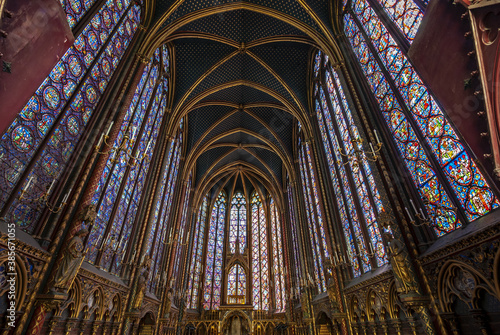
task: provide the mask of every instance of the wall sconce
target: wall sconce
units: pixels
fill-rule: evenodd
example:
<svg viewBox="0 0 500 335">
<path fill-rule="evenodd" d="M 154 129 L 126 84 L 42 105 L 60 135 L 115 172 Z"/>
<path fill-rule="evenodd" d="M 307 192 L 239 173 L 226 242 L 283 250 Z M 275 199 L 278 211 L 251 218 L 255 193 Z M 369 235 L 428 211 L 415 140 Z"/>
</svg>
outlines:
<svg viewBox="0 0 500 335">
<path fill-rule="evenodd" d="M 109 134 L 114 123 L 112 121 L 107 130 L 106 134 L 102 134 L 94 150 L 99 154 L 113 154 L 113 158 L 111 160 L 112 163 L 116 163 L 121 152 L 125 150 L 126 154 L 128 157 L 129 162 L 127 162 L 127 166 L 134 167 L 145 158 L 149 149 L 151 145 L 152 139 L 149 140 L 146 149 L 142 155 L 133 156 L 131 152 L 129 152 L 128 147 L 133 147 L 136 137 L 136 133 L 137 129 L 134 125 L 132 128 L 129 124 L 122 139 L 120 144 L 116 147 L 109 150 L 100 151 L 100 148 L 103 142 L 105 147 L 105 148 L 113 146 L 106 141 L 109 139 Z"/>
<path fill-rule="evenodd" d="M 378 157 L 378 153 L 379 153 L 382 147 L 382 143 L 380 141 L 376 130 L 374 130 L 375 137 L 377 142 L 375 148 L 371 142 L 369 143 L 370 151 L 366 152 L 362 149 L 363 140 L 362 138 L 351 133 L 351 138 L 355 138 L 351 142 L 353 146 L 353 153 L 344 153 L 342 149 L 340 150 L 340 154 L 349 159 L 343 164 L 345 165 L 349 164 L 352 158 L 355 157 L 356 159 L 354 162 L 355 165 L 359 164 L 362 158 L 367 160 L 373 162 L 377 161 Z"/>
<path fill-rule="evenodd" d="M 43 204 L 53 213 L 59 213 L 66 204 L 72 189 L 71 189 L 65 194 L 63 199 L 59 206 L 54 205 L 49 203 L 48 198 L 55 184 L 56 180 L 57 179 L 53 179 L 48 189 L 46 189 L 40 197 L 36 198 L 32 198 L 30 199 L 25 196 L 28 191 L 34 178 L 35 177 L 31 176 L 26 185 L 22 188 L 21 193 L 18 199 L 20 202 L 26 200 L 27 202 Z"/>
<path fill-rule="evenodd" d="M 444 212 L 452 211 L 456 217 L 457 211 L 457 207 L 453 206 L 449 209 L 444 207 L 440 205 L 436 205 L 436 210 L 427 217 L 421 207 L 417 208 L 412 200 L 410 198 L 410 203 L 415 214 L 416 219 L 421 223 L 417 224 L 415 219 L 411 214 L 407 207 L 404 208 L 411 224 L 415 226 L 421 226 L 425 225 L 430 226 L 432 222 L 440 221 L 440 218 L 447 220 L 448 216 L 444 215 Z M 424 202 L 424 206 L 429 209 L 430 202 L 426 199 Z"/>
</svg>

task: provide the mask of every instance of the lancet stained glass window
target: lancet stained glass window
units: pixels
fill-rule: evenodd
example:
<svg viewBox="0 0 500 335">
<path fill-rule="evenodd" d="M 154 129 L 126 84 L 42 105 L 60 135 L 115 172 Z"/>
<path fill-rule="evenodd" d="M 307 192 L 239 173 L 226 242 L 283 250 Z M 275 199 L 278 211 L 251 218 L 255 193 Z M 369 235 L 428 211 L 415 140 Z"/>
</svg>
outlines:
<svg viewBox="0 0 500 335">
<path fill-rule="evenodd" d="M 199 287 L 201 278 L 202 262 L 202 257 L 204 242 L 205 231 L 207 216 L 207 210 L 209 198 L 205 196 L 202 204 L 199 210 L 194 231 L 193 250 L 191 258 L 192 259 L 189 274 L 190 275 L 188 289 L 188 308 L 194 309 L 198 307 Z"/>
<path fill-rule="evenodd" d="M 306 214 L 311 241 L 311 247 L 313 261 L 314 275 L 314 280 L 318 286 L 320 292 L 326 291 L 325 275 L 323 265 L 324 260 L 329 259 L 323 223 L 323 215 L 315 178 L 309 143 L 306 142 L 302 143 L 299 137 L 299 162 L 302 181 L 302 185 L 306 207 Z"/>
<path fill-rule="evenodd" d="M 251 212 L 252 224 L 251 228 L 252 234 L 252 292 L 254 309 L 259 310 L 269 310 L 270 301 L 269 276 L 269 258 L 267 236 L 268 236 L 267 229 L 266 218 L 263 204 L 257 191 L 254 191 L 251 196 Z"/>
<path fill-rule="evenodd" d="M 221 191 L 214 204 L 212 209 L 208 234 L 208 240 L 206 260 L 205 280 L 203 298 L 203 308 L 207 310 L 212 309 L 218 309 L 220 305 L 221 293 L 223 247 L 225 218 L 227 203 L 225 191 Z"/>
<path fill-rule="evenodd" d="M 179 234 L 176 246 L 176 251 L 173 275 L 175 279 L 178 278 L 180 269 L 179 269 L 181 261 L 181 256 L 183 249 L 184 243 L 184 239 L 188 237 L 188 233 L 191 232 L 186 233 L 187 228 L 187 215 L 190 202 L 191 189 L 192 179 L 192 174 L 191 172 L 187 182 L 184 196 L 182 200 L 183 202 L 182 212 L 180 224 Z"/>
<path fill-rule="evenodd" d="M 315 88 L 316 96 L 315 109 L 324 148 L 326 155 L 342 227 L 347 244 L 347 250 L 355 277 L 370 270 L 372 265 L 369 258 L 373 253 L 378 267 L 388 262 L 376 217 L 384 211 L 379 192 L 375 184 L 369 163 L 363 149 L 362 141 L 338 75 L 331 67 L 325 55 L 325 61 L 321 62 L 321 52 L 318 52 L 315 59 L 316 67 L 322 68 L 317 74 L 324 79 L 325 83 L 317 82 Z"/>
<path fill-rule="evenodd" d="M 245 197 L 242 192 L 237 192 L 233 197 L 231 204 L 230 220 L 229 233 L 229 252 L 234 254 L 238 248 L 239 253 L 243 253 L 246 246 L 246 214 L 247 216 L 246 207 L 246 201 Z"/>
<path fill-rule="evenodd" d="M 293 189 L 289 185 L 287 195 L 288 193 L 288 199 L 289 211 L 291 227 L 291 239 L 292 239 L 291 243 L 293 248 L 292 252 L 293 252 L 296 283 L 300 282 L 301 277 L 301 273 L 300 268 L 301 268 L 301 264 L 299 260 L 299 243 L 297 231 L 298 227 L 297 228 L 297 223 L 295 217 L 295 205 L 293 201 Z"/>
<path fill-rule="evenodd" d="M 239 264 L 234 264 L 230 269 L 228 274 L 227 295 L 227 299 L 229 304 L 245 304 L 246 298 L 246 275 L 243 267 Z"/>
<path fill-rule="evenodd" d="M 162 177 L 162 185 L 160 191 L 160 198 L 155 207 L 154 222 L 148 239 L 146 253 L 151 255 L 152 263 L 149 286 L 150 291 L 153 292 L 158 287 L 158 283 L 161 277 L 162 279 L 161 268 L 165 245 L 171 242 L 172 236 L 167 236 L 168 230 L 167 223 L 170 216 L 171 203 L 173 202 L 173 193 L 177 178 L 182 146 L 182 137 L 183 133 L 179 132 L 175 139 L 171 143 L 167 157 L 167 164 Z"/>
<path fill-rule="evenodd" d="M 441 236 L 458 228 L 466 221 L 472 221 L 488 213 L 500 205 L 499 201 L 442 109 L 428 90 L 404 52 L 368 2 L 364 0 L 355 0 L 344 18 L 344 30 L 359 60 L 361 67 L 380 106 L 382 114 L 422 199 L 426 213 L 437 235 Z M 441 179 L 436 172 L 438 168 L 445 178 Z"/>
<path fill-rule="evenodd" d="M 109 1 L 97 12 L 38 89 L 3 135 L 0 142 L 0 207 L 4 216 L 17 223 L 28 233 L 33 233 L 35 223 L 46 206 L 43 202 L 27 200 L 45 196 L 52 202 L 57 202 L 50 194 L 57 189 L 56 185 L 69 162 L 76 147 L 83 134 L 96 106 L 134 34 L 140 21 L 140 6 L 127 0 Z M 17 185 L 26 191 L 26 198 L 19 202 L 19 194 L 11 193 Z M 9 208 L 3 208 L 10 197 L 14 197 L 12 204 Z M 33 159 L 37 159 L 30 170 L 25 169 Z"/>
<path fill-rule="evenodd" d="M 285 267 L 283 255 L 283 248 L 282 235 L 281 222 L 277 206 L 271 197 L 270 205 L 271 219 L 271 233 L 273 256 L 272 258 L 273 262 L 274 286 L 275 306 L 277 312 L 283 312 L 285 308 L 285 280 L 284 275 Z"/>
<path fill-rule="evenodd" d="M 114 144 L 114 148 L 122 146 L 123 150 L 110 154 L 103 173 L 91 202 L 98 208 L 97 217 L 89 235 L 88 242 L 89 250 L 86 260 L 98 265 L 102 268 L 115 274 L 119 273 L 124 252 L 131 241 L 130 235 L 141 198 L 142 192 L 160 127 L 164 115 L 166 102 L 168 95 L 163 81 L 158 80 L 163 70 L 158 64 L 162 64 L 161 47 L 154 52 L 154 62 L 146 67 L 137 87 L 131 103 L 127 111 Z"/>
</svg>

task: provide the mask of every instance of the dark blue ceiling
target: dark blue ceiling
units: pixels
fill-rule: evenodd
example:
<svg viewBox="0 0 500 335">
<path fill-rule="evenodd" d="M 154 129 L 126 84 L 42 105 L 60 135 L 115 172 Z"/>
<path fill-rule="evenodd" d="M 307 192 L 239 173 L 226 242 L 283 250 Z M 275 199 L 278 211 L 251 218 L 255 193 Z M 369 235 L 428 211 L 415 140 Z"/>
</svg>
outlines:
<svg viewBox="0 0 500 335">
<path fill-rule="evenodd" d="M 176 36 L 173 40 L 175 73 L 173 103 L 172 110 L 183 110 L 189 102 L 187 148 L 189 154 L 195 155 L 195 185 L 199 185 L 206 172 L 212 175 L 219 168 L 236 161 L 246 162 L 274 181 L 275 185 L 281 187 L 284 162 L 279 155 L 291 157 L 293 145 L 293 125 L 296 121 L 295 112 L 308 116 L 308 69 L 312 50 L 318 41 L 307 35 L 297 22 L 319 35 L 329 34 L 332 30 L 329 20 L 329 2 L 321 0 L 307 0 L 307 5 L 315 14 L 314 18 L 299 1 L 281 0 L 205 0 L 199 1 L 185 0 L 166 17 L 170 7 L 180 2 L 169 0 L 158 0 L 155 5 L 153 24 L 158 23 L 163 28 L 170 27 L 173 22 L 187 21 L 171 33 Z M 281 19 L 268 14 L 274 11 L 294 20 Z M 205 14 L 209 8 L 217 9 L 219 13 Z M 199 147 L 208 142 L 212 143 L 203 152 Z M 216 167 L 210 170 L 211 166 L 221 158 Z M 224 138 L 214 139 L 224 134 Z"/>
</svg>

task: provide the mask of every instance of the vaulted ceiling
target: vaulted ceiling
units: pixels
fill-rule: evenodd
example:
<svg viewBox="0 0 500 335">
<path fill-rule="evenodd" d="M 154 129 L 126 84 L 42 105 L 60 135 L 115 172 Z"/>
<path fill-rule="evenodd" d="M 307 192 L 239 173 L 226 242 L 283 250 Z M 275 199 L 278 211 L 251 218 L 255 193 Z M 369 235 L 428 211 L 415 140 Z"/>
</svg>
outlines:
<svg viewBox="0 0 500 335">
<path fill-rule="evenodd" d="M 162 43 L 172 43 L 174 50 L 173 62 L 174 82 L 173 102 L 171 108 L 172 129 L 184 115 L 188 115 L 186 171 L 195 171 L 193 185 L 204 193 L 217 184 L 232 185 L 248 178 L 248 184 L 259 183 L 272 193 L 281 191 L 283 185 L 284 171 L 291 171 L 295 119 L 299 120 L 306 130 L 310 131 L 308 119 L 309 109 L 309 72 L 312 52 L 318 48 L 323 49 L 335 62 L 340 60 L 339 53 L 336 48 L 330 12 L 337 10 L 328 0 L 273 0 L 227 1 L 216 0 L 190 1 L 157 0 L 147 4 L 148 37 L 142 50 L 144 54 L 150 54 Z"/>
</svg>

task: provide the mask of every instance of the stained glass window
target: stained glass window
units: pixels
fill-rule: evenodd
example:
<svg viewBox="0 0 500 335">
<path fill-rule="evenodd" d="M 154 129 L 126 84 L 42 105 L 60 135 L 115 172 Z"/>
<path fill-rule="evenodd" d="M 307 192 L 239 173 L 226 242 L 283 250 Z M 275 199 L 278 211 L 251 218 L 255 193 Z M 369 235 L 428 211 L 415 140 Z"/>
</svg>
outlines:
<svg viewBox="0 0 500 335">
<path fill-rule="evenodd" d="M 165 245 L 170 241 L 172 237 L 167 235 L 168 230 L 167 223 L 171 213 L 171 204 L 173 200 L 174 189 L 177 179 L 182 143 L 182 133 L 180 132 L 170 146 L 167 156 L 167 166 L 163 173 L 160 191 L 160 198 L 155 207 L 154 219 L 151 231 L 147 243 L 146 254 L 150 254 L 152 261 L 152 266 L 150 275 L 149 288 L 152 293 L 158 286 L 159 279 L 167 280 L 162 278 L 161 266 L 164 252 Z"/>
<path fill-rule="evenodd" d="M 269 310 L 270 298 L 269 279 L 269 259 L 267 239 L 267 229 L 266 218 L 263 204 L 258 193 L 254 191 L 251 196 L 251 200 L 250 204 L 251 208 L 251 214 L 252 224 L 251 228 L 252 234 L 252 292 L 254 309 L 259 310 Z"/>
<path fill-rule="evenodd" d="M 385 12 L 400 31 L 409 42 L 413 41 L 423 18 L 423 12 L 415 0 L 400 0 L 396 1 L 390 0 L 377 0 L 377 3 L 381 5 Z"/>
<path fill-rule="evenodd" d="M 361 67 L 378 102 L 384 119 L 403 158 L 405 164 L 424 204 L 425 213 L 438 236 L 451 232 L 467 221 L 472 221 L 499 207 L 500 203 L 449 120 L 416 71 L 407 56 L 368 2 L 364 0 L 356 0 L 344 18 L 345 32 L 360 63 Z M 445 176 L 441 179 L 436 171 Z"/>
<path fill-rule="evenodd" d="M 281 222 L 278 210 L 273 198 L 271 200 L 270 204 L 271 220 L 271 234 L 273 255 L 272 259 L 273 261 L 273 265 L 275 297 L 275 307 L 277 312 L 283 312 L 285 308 L 285 284 L 284 271 L 285 267 L 283 255 L 283 248 L 282 235 Z"/>
<path fill-rule="evenodd" d="M 299 243 L 297 231 L 298 231 L 297 223 L 295 213 L 295 204 L 293 200 L 293 189 L 289 185 L 287 195 L 288 193 L 288 201 L 290 220 L 291 225 L 290 229 L 291 233 L 291 242 L 293 249 L 294 264 L 296 284 L 299 283 L 302 278 L 301 273 L 301 264 L 299 260 Z"/>
<path fill-rule="evenodd" d="M 337 204 L 337 208 L 347 245 L 347 251 L 355 278 L 373 267 L 369 258 L 373 253 L 377 266 L 387 263 L 387 258 L 376 218 L 384 211 L 379 192 L 375 184 L 372 172 L 363 148 L 363 143 L 353 117 L 352 113 L 337 72 L 332 69 L 326 57 L 320 72 L 326 83 L 319 82 L 315 84 L 316 98 L 315 109 L 324 148 Z"/>
<path fill-rule="evenodd" d="M 325 275 L 323 266 L 324 260 L 329 259 L 323 222 L 323 215 L 315 177 L 309 143 L 306 142 L 302 143 L 299 137 L 299 162 L 302 181 L 302 185 L 306 208 L 306 214 L 311 241 L 311 247 L 313 262 L 312 262 L 314 273 L 314 280 L 317 285 L 320 292 L 326 291 Z"/>
<path fill-rule="evenodd" d="M 130 236 L 139 204 L 161 124 L 163 119 L 168 92 L 162 81 L 158 80 L 162 72 L 162 67 L 157 65 L 162 63 L 160 48 L 154 53 L 154 62 L 146 67 L 137 87 L 131 103 L 126 113 L 113 147 L 123 147 L 123 150 L 110 154 L 92 201 L 98 209 L 97 217 L 91 229 L 87 243 L 89 248 L 86 260 L 114 274 L 119 274 L 125 251 L 132 241 Z M 174 151 L 174 160 L 178 165 L 179 148 Z M 169 183 L 167 189 L 171 192 Z M 169 175 L 175 176 L 176 172 Z"/>
<path fill-rule="evenodd" d="M 228 274 L 227 297 L 229 304 L 245 304 L 246 298 L 246 275 L 243 267 L 239 264 L 234 264 L 230 269 Z"/>
<path fill-rule="evenodd" d="M 83 17 L 96 1 L 97 0 L 60 0 L 61 5 L 66 13 L 67 20 L 70 28 L 74 28 L 75 26 L 80 20 Z M 103 17 L 107 22 L 112 20 L 110 12 Z"/>
<path fill-rule="evenodd" d="M 183 249 L 184 241 L 187 236 L 186 230 L 187 228 L 187 215 L 190 201 L 192 178 L 192 174 L 190 174 L 186 187 L 184 196 L 182 201 L 183 205 L 182 210 L 179 233 L 178 232 L 179 237 L 177 241 L 175 259 L 173 275 L 174 278 L 179 278 L 179 269 L 181 262 L 181 256 Z"/>
<path fill-rule="evenodd" d="M 208 241 L 206 259 L 206 263 L 205 280 L 203 298 L 203 308 L 207 310 L 212 309 L 218 309 L 220 305 L 221 294 L 222 272 L 223 245 L 224 235 L 225 216 L 227 203 L 225 191 L 221 191 L 214 204 L 212 210 L 208 234 Z"/>
<path fill-rule="evenodd" d="M 189 274 L 190 275 L 188 287 L 188 308 L 194 309 L 198 307 L 199 291 L 199 287 L 201 278 L 202 262 L 202 256 L 204 243 L 205 229 L 207 217 L 208 196 L 205 196 L 202 204 L 199 210 L 194 231 L 194 236 L 192 258 Z"/>
<path fill-rule="evenodd" d="M 238 250 L 239 253 L 243 253 L 246 246 L 246 214 L 247 216 L 246 207 L 246 200 L 244 196 L 241 192 L 237 192 L 233 197 L 231 204 L 230 220 L 229 233 L 229 252 L 233 254 Z"/>
<path fill-rule="evenodd" d="M 83 134 L 96 106 L 134 34 L 140 21 L 140 6 L 127 0 L 109 1 L 97 12 L 38 89 L 0 139 L 0 201 L 1 215 L 18 224 L 25 231 L 33 233 L 37 220 L 47 205 L 42 201 L 29 201 L 29 199 L 38 199 L 45 195 L 52 201 L 50 193 L 58 188 L 50 186 L 57 183 L 69 162 L 76 147 Z M 19 201 L 19 194 L 11 193 L 16 186 L 26 190 L 26 199 Z M 4 208 L 9 199 L 13 201 L 10 207 Z M 31 169 L 26 169 L 31 162 Z"/>
</svg>

